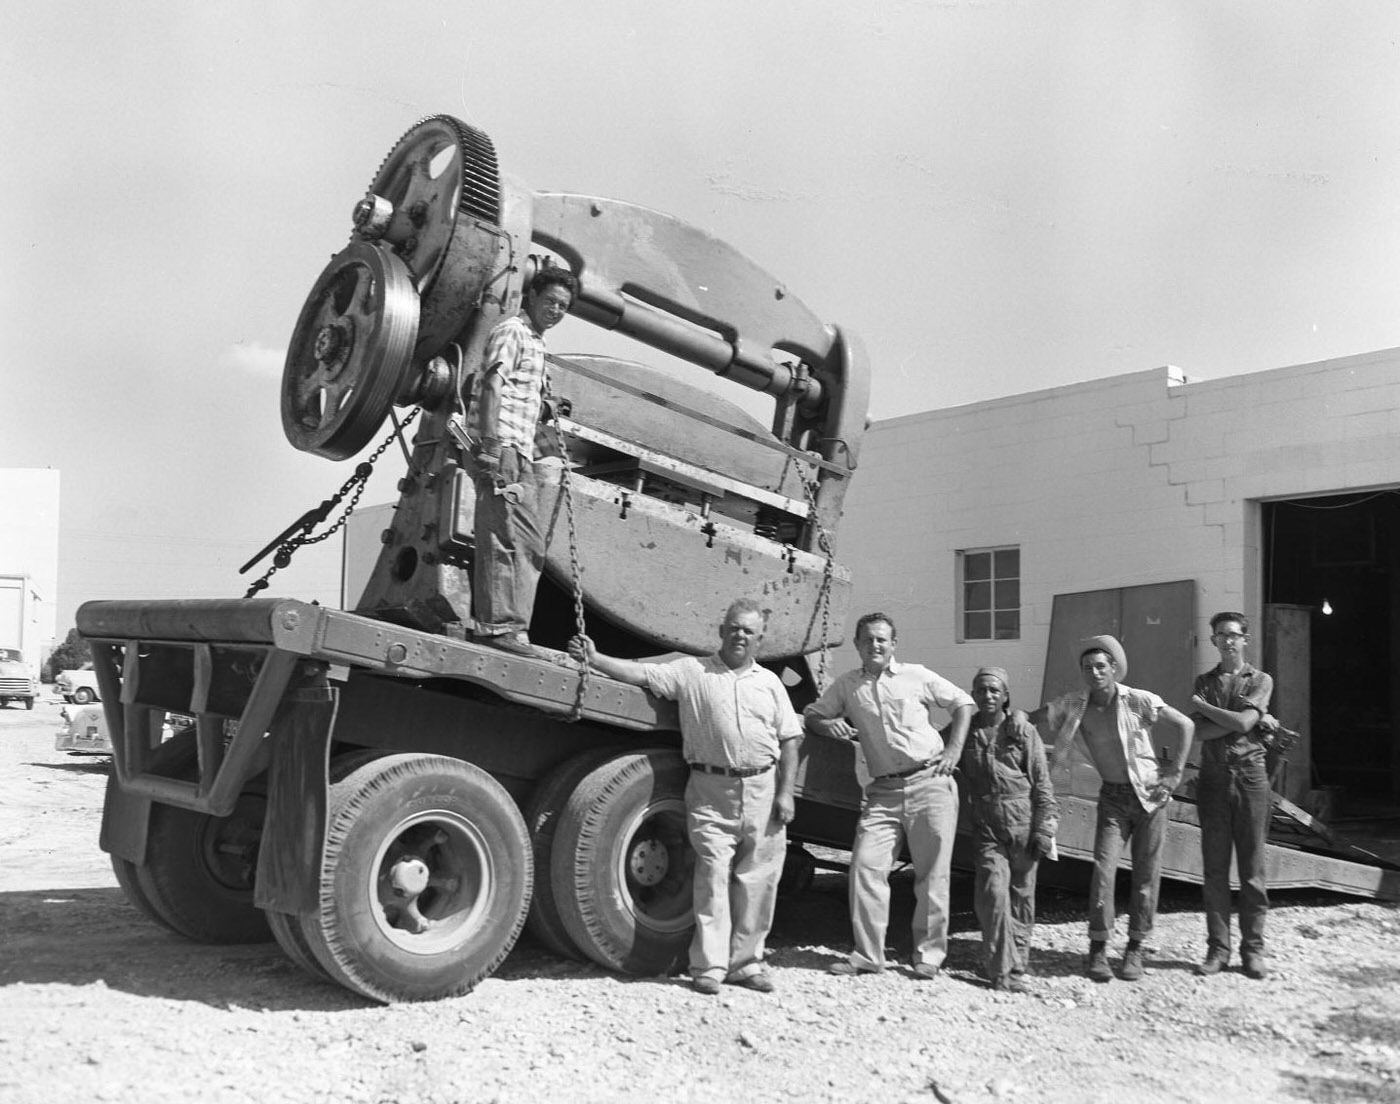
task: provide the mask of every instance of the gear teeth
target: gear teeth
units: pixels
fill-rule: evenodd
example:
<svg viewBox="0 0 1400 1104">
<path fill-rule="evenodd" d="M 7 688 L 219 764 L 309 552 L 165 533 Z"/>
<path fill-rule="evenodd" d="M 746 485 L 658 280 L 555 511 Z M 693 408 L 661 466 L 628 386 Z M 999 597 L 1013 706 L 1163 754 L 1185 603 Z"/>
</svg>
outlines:
<svg viewBox="0 0 1400 1104">
<path fill-rule="evenodd" d="M 462 172 L 458 211 L 500 226 L 500 173 L 494 144 L 488 135 L 453 116 L 443 114 L 423 117 L 402 136 L 382 162 L 368 189 L 372 193 L 390 164 L 410 141 L 416 140 L 418 131 L 426 125 L 437 124 L 449 128 L 453 133 L 461 155 Z"/>
</svg>

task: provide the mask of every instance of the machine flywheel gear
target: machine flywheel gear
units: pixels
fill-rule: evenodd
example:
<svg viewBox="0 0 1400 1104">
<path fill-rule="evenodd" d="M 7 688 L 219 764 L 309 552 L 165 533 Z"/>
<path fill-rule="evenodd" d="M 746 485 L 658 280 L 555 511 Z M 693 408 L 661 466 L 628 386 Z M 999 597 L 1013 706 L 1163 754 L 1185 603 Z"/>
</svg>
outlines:
<svg viewBox="0 0 1400 1104">
<path fill-rule="evenodd" d="M 387 241 L 412 272 L 420 294 L 428 295 L 450 251 L 459 214 L 495 225 L 500 224 L 500 177 L 494 145 L 487 135 L 450 115 L 427 116 L 404 134 L 386 157 L 355 214 L 358 235 Z"/>
<path fill-rule="evenodd" d="M 419 322 L 419 299 L 408 266 L 387 247 L 355 241 L 330 261 L 311 291 L 301 311 L 289 345 L 282 381 L 281 410 L 284 434 L 295 448 L 337 460 L 354 456 L 371 441 L 410 378 Z"/>
</svg>

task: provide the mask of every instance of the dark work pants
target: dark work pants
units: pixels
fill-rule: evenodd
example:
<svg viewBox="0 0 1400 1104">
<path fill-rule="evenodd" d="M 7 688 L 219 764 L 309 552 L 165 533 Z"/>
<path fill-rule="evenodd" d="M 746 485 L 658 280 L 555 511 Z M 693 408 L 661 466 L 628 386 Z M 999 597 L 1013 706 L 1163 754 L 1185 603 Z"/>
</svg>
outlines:
<svg viewBox="0 0 1400 1104">
<path fill-rule="evenodd" d="M 492 481 L 479 475 L 475 477 L 476 494 L 473 598 L 477 632 L 485 636 L 528 631 L 544 558 L 545 542 L 538 518 L 539 481 L 534 463 L 509 446 L 501 451 L 501 475 L 511 489 L 510 495 L 497 493 Z"/>
<path fill-rule="evenodd" d="M 975 884 L 973 901 L 983 936 L 984 967 L 987 979 L 994 982 L 1027 969 L 1034 924 L 1038 856 L 1030 851 L 1031 806 L 1026 796 L 1019 795 L 998 800 L 994 798 L 979 800 L 974 811 Z"/>
<path fill-rule="evenodd" d="M 1089 936 L 1092 941 L 1107 941 L 1115 928 L 1115 881 L 1119 861 L 1125 844 L 1131 848 L 1131 888 L 1128 935 L 1130 940 L 1139 941 L 1151 936 L 1155 920 L 1161 873 L 1161 850 L 1165 837 L 1168 815 L 1167 804 L 1150 813 L 1141 803 L 1132 785 L 1104 782 L 1101 788 L 1097 812 L 1094 867 L 1090 887 Z"/>
<path fill-rule="evenodd" d="M 1201 770 L 1197 785 L 1197 801 L 1201 832 L 1203 867 L 1203 901 L 1206 914 L 1208 948 L 1229 954 L 1231 943 L 1231 856 L 1238 864 L 1240 948 L 1242 955 L 1258 955 L 1264 952 L 1264 929 L 1268 906 L 1266 874 L 1266 841 L 1272 806 L 1271 792 L 1262 759 L 1232 767 L 1208 767 Z"/>
</svg>

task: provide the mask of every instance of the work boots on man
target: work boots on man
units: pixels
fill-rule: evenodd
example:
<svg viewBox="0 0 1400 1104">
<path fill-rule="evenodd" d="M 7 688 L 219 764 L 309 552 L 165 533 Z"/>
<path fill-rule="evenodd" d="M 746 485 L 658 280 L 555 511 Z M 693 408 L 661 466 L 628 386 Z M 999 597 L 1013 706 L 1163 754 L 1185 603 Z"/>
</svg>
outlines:
<svg viewBox="0 0 1400 1104">
<path fill-rule="evenodd" d="M 1091 941 L 1086 973 L 1089 978 L 1096 982 L 1107 982 L 1112 980 L 1112 971 L 1108 961 L 1106 941 Z"/>
<path fill-rule="evenodd" d="M 1145 973 L 1144 956 L 1140 942 L 1130 940 L 1126 948 L 1119 972 L 1119 977 L 1126 981 L 1136 981 L 1141 979 Z"/>
</svg>

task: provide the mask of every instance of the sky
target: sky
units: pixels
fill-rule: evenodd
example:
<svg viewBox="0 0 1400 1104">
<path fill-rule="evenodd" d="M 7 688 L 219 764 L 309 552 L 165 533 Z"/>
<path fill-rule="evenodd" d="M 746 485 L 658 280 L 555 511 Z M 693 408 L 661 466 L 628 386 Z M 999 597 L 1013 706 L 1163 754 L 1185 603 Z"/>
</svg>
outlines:
<svg viewBox="0 0 1400 1104">
<path fill-rule="evenodd" d="M 295 0 L 0 3 L 0 144 L 7 156 L 0 192 L 0 467 L 61 469 L 58 635 L 84 599 L 239 597 L 247 584 L 236 568 L 292 521 L 338 489 L 354 467 L 297 451 L 283 437 L 279 412 L 281 366 L 296 317 L 320 270 L 349 237 L 351 211 L 396 140 L 424 115 L 453 114 L 493 137 L 503 171 L 530 187 L 612 197 L 661 209 L 720 236 L 772 272 L 821 317 L 860 334 L 871 354 L 875 419 L 1173 364 L 1198 379 L 1400 346 L 1400 7 L 1389 0 L 1140 1 L 865 0 L 849 1 L 521 0 L 504 4 Z M 337 602 L 338 540 L 303 550 L 269 593 Z M 550 335 L 558 353 L 603 348 L 587 324 L 569 319 Z M 387 453 L 364 502 L 390 501 L 403 460 Z"/>
</svg>

